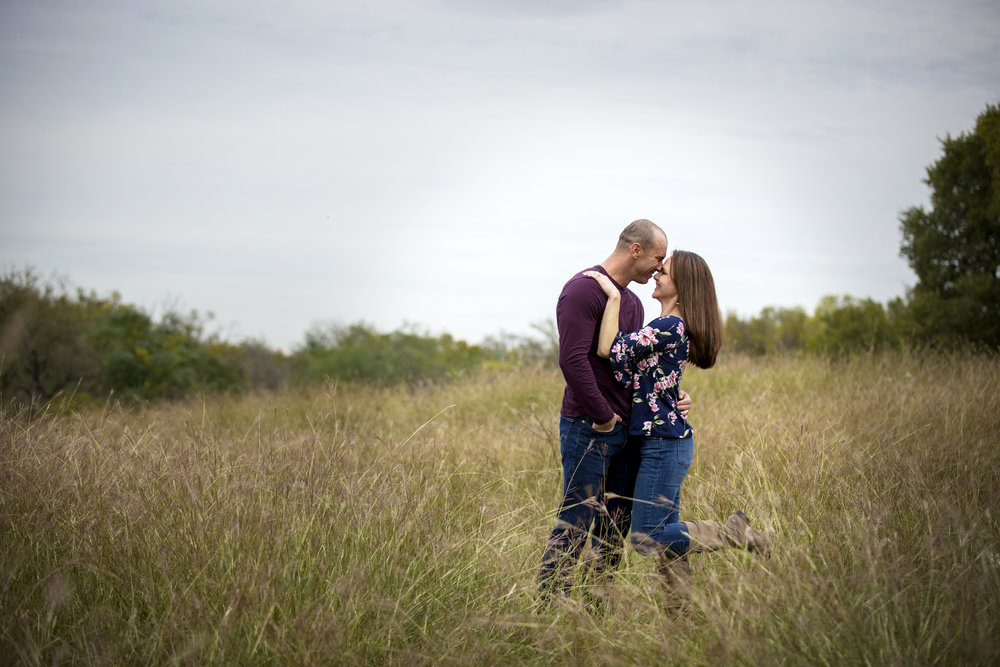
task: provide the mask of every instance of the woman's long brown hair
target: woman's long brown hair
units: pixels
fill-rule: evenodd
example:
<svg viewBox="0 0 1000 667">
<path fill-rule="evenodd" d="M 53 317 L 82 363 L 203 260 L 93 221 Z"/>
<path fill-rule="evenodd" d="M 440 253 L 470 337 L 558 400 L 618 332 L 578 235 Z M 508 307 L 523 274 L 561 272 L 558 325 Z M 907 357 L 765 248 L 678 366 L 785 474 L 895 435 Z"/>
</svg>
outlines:
<svg viewBox="0 0 1000 667">
<path fill-rule="evenodd" d="M 724 327 L 717 300 L 713 276 L 705 260 L 694 252 L 675 250 L 672 255 L 670 275 L 677 289 L 680 309 L 689 338 L 689 361 L 698 367 L 707 369 L 714 365 L 719 351 L 723 343 Z"/>
</svg>

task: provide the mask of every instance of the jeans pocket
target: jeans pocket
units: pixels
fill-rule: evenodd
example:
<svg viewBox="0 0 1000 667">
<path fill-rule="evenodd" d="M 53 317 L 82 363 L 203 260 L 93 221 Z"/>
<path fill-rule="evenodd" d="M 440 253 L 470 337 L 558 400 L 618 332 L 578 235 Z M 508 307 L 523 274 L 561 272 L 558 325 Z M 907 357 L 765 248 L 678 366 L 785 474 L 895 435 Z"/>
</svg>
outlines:
<svg viewBox="0 0 1000 667">
<path fill-rule="evenodd" d="M 611 431 L 604 432 L 594 429 L 591 418 L 583 418 L 581 422 L 581 435 L 587 443 L 587 450 L 596 449 L 606 456 L 613 456 L 624 448 L 627 441 L 627 431 L 621 422 L 615 424 Z"/>
<path fill-rule="evenodd" d="M 600 436 L 608 436 L 612 435 L 619 426 L 619 424 L 613 425 L 612 429 L 608 431 L 602 431 L 595 428 L 593 421 L 587 420 L 585 423 L 587 430 L 588 428 L 591 432 Z"/>
<path fill-rule="evenodd" d="M 689 469 L 693 461 L 693 455 L 694 451 L 693 446 L 693 439 L 689 437 L 678 440 L 676 449 L 677 459 L 677 464 L 685 469 Z"/>
</svg>

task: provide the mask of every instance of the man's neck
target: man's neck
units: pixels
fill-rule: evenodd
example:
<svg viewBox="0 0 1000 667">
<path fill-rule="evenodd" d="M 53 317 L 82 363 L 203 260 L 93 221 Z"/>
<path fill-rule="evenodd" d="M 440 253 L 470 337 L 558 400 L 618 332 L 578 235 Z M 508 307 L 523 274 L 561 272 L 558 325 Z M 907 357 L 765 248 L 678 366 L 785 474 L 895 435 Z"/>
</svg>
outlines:
<svg viewBox="0 0 1000 667">
<path fill-rule="evenodd" d="M 630 266 L 618 254 L 613 254 L 600 264 L 612 279 L 622 288 L 626 288 L 631 281 L 629 272 Z"/>
</svg>

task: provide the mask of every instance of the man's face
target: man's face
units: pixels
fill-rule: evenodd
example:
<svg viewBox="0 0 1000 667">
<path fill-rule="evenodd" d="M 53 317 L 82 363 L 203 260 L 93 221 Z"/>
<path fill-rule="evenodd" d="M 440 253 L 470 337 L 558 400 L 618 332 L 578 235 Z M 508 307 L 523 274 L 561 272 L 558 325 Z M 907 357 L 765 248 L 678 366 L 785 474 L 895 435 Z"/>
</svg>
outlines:
<svg viewBox="0 0 1000 667">
<path fill-rule="evenodd" d="M 667 254 L 667 243 L 665 237 L 658 235 L 657 239 L 651 247 L 640 250 L 639 255 L 635 261 L 633 276 L 633 281 L 640 284 L 645 284 L 655 273 L 661 269 L 664 260 Z"/>
</svg>

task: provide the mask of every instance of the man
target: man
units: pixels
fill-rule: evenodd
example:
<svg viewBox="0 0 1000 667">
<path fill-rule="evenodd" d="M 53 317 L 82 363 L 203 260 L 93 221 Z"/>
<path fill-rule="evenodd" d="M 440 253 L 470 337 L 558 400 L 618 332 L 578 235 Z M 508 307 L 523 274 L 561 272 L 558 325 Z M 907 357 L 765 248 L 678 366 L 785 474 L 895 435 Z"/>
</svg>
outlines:
<svg viewBox="0 0 1000 667">
<path fill-rule="evenodd" d="M 596 556 L 592 569 L 599 572 L 615 566 L 620 561 L 631 514 L 631 502 L 638 466 L 638 442 L 629 442 L 628 423 L 631 406 L 630 392 L 613 378 L 610 363 L 596 354 L 598 336 L 607 298 L 598 283 L 580 272 L 567 281 L 558 299 L 556 315 L 559 338 L 559 363 L 566 382 L 560 414 L 560 449 L 563 472 L 563 497 L 557 517 L 558 521 L 548 541 L 539 574 L 539 590 L 543 596 L 565 592 L 570 582 L 570 570 L 587 543 L 589 526 L 594 523 L 593 544 Z M 668 251 L 665 232 L 649 220 L 639 219 L 625 227 L 613 252 L 603 263 L 591 269 L 608 275 L 620 289 L 619 331 L 630 332 L 642 328 L 645 312 L 638 297 L 626 288 L 632 281 L 643 285 L 660 269 Z M 678 406 L 686 414 L 691 400 L 683 391 Z"/>
</svg>

